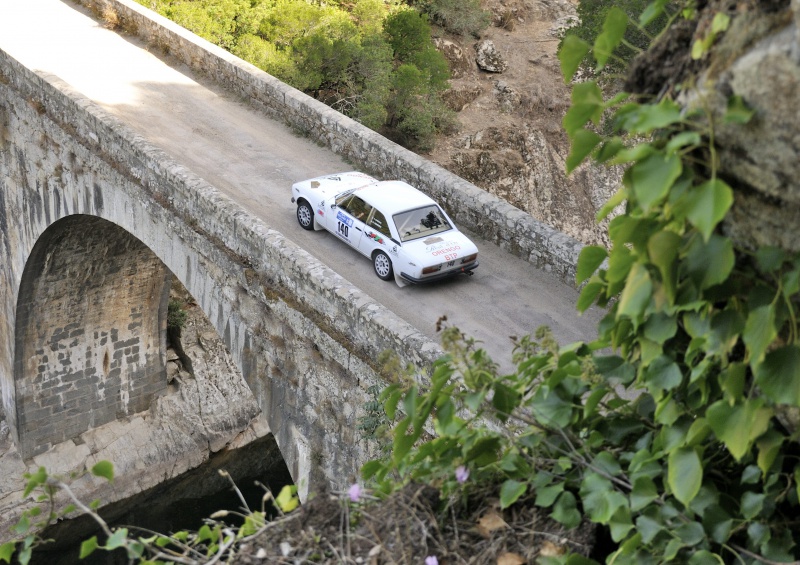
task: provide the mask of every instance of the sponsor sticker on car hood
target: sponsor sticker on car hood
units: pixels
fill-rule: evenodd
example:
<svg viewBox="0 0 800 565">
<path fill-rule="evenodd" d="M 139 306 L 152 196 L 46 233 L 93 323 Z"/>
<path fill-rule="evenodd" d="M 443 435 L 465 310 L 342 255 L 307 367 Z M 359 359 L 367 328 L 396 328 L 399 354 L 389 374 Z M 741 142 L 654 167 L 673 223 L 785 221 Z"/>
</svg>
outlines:
<svg viewBox="0 0 800 565">
<path fill-rule="evenodd" d="M 456 230 L 451 231 L 403 243 L 404 249 L 416 259 L 428 265 L 454 260 L 477 252 L 477 246 L 462 233 Z"/>
</svg>

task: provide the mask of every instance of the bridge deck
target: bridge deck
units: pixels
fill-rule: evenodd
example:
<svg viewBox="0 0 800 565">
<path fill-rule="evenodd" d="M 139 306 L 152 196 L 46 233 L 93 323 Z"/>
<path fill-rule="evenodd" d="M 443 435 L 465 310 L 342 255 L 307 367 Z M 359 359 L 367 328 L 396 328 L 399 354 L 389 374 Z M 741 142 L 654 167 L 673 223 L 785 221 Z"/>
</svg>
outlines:
<svg viewBox="0 0 800 565">
<path fill-rule="evenodd" d="M 110 31 L 73 4 L 55 0 L 27 0 L 23 2 L 0 1 L 0 47 L 28 67 L 56 75 L 210 183 L 277 230 L 424 333 L 436 339 L 435 322 L 442 314 L 468 334 L 480 340 L 496 360 L 509 369 L 510 336 L 528 334 L 541 325 L 549 325 L 561 342 L 593 338 L 600 312 L 592 311 L 580 318 L 575 312 L 576 290 L 555 277 L 471 234 L 481 251 L 481 265 L 472 278 L 463 277 L 432 286 L 399 288 L 376 278 L 368 261 L 325 232 L 305 232 L 296 223 L 289 187 L 297 180 L 353 168 L 331 151 L 299 136 L 190 72 L 187 68 L 158 56 L 136 39 Z M 468 234 L 469 226 L 461 226 Z"/>
</svg>

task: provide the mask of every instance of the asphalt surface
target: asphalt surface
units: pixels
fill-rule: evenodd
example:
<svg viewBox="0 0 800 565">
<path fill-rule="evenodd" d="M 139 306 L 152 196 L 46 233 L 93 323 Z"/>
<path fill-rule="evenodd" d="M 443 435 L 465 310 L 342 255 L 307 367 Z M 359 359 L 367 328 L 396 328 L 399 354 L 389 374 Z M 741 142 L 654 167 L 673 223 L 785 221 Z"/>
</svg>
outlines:
<svg viewBox="0 0 800 565">
<path fill-rule="evenodd" d="M 568 284 L 470 233 L 469 226 L 459 226 L 480 248 L 480 266 L 472 277 L 462 276 L 431 285 L 400 288 L 393 282 L 383 282 L 373 273 L 371 262 L 326 232 L 306 232 L 297 224 L 294 205 L 290 201 L 290 185 L 298 180 L 354 168 L 331 151 L 295 134 L 283 124 L 270 120 L 234 97 L 194 76 L 187 67 L 163 60 L 138 40 L 109 31 L 74 4 L 55 0 L 0 0 L 0 47 L 28 67 L 56 75 L 225 194 L 424 333 L 438 341 L 435 328 L 440 315 L 480 342 L 505 371 L 510 368 L 511 336 L 524 336 L 547 324 L 561 343 L 594 339 L 601 312 L 594 309 L 579 317 L 574 306 L 579 293 Z"/>
</svg>

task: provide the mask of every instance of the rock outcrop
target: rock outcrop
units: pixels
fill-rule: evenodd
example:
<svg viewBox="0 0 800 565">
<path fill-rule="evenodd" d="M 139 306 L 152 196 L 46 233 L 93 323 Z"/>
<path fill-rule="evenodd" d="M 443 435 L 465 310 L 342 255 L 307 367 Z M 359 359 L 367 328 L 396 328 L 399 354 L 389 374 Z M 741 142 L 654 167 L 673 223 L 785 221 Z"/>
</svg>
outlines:
<svg viewBox="0 0 800 565">
<path fill-rule="evenodd" d="M 727 232 L 744 247 L 771 245 L 795 252 L 800 250 L 800 115 L 797 106 L 800 95 L 800 2 L 796 0 L 734 2 L 730 0 L 718 0 L 707 3 L 695 25 L 684 24 L 678 27 L 652 50 L 636 62 L 627 84 L 629 90 L 646 94 L 672 91 L 679 82 L 695 85 L 677 98 L 687 108 L 700 110 L 712 119 L 718 160 L 718 174 L 734 189 L 735 201 L 725 225 Z M 731 17 L 730 27 L 700 60 L 691 59 L 692 44 L 710 33 L 710 24 L 716 13 L 725 13 Z M 755 114 L 748 124 L 725 124 L 721 119 L 731 98 L 738 96 Z M 663 69 L 655 74 L 650 69 Z"/>
<path fill-rule="evenodd" d="M 485 30 L 480 39 L 459 37 L 437 40 L 437 47 L 447 58 L 453 73 L 451 88 L 444 97 L 449 107 L 459 113 L 460 130 L 439 140 L 437 147 L 430 156 L 436 162 L 560 231 L 588 244 L 608 244 L 607 223 L 598 224 L 595 218 L 599 209 L 618 187 L 620 171 L 585 165 L 567 177 L 565 164 L 569 151 L 569 142 L 560 124 L 569 105 L 570 91 L 562 78 L 556 52 L 561 34 L 576 21 L 575 5 L 568 0 L 540 0 L 533 2 L 505 1 L 485 5 L 492 13 L 493 26 Z M 473 61 L 465 63 L 464 54 L 471 46 L 477 53 Z"/>
</svg>

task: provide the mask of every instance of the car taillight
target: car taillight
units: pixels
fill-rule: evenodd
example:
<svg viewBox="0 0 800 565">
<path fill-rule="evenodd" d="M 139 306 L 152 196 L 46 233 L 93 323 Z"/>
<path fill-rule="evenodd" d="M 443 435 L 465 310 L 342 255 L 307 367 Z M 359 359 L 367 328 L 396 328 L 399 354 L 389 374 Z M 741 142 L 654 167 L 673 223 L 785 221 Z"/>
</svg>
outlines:
<svg viewBox="0 0 800 565">
<path fill-rule="evenodd" d="M 477 253 L 473 254 L 472 254 L 465 257 L 461 260 L 461 264 L 464 264 L 472 262 L 476 260 L 477 258 Z"/>
<path fill-rule="evenodd" d="M 440 270 L 441 270 L 441 264 L 437 265 L 424 268 L 423 267 L 422 274 L 424 275 L 434 273 Z"/>
</svg>

